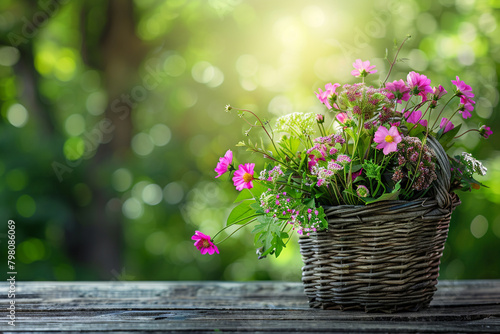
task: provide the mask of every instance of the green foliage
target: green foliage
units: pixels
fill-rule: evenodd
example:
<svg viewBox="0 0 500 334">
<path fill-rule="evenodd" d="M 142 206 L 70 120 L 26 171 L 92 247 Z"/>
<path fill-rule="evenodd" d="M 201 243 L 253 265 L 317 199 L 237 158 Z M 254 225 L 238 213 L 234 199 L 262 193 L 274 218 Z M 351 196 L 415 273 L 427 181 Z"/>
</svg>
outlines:
<svg viewBox="0 0 500 334">
<path fill-rule="evenodd" d="M 498 133 L 498 32 L 500 17 L 490 3 L 476 2 L 473 7 L 463 2 L 442 4 L 412 0 L 403 4 L 376 2 L 324 2 L 166 1 L 160 2 L 142 1 L 120 2 L 114 13 L 127 13 L 129 3 L 133 11 L 127 17 L 109 16 L 109 3 L 95 0 L 64 2 L 49 14 L 44 1 L 8 0 L 0 4 L 5 17 L 0 26 L 0 210 L 5 225 L 8 219 L 16 220 L 17 268 L 23 280 L 177 280 L 210 279 L 244 280 L 257 279 L 300 280 L 300 262 L 294 236 L 278 259 L 254 262 L 253 243 L 245 233 L 237 232 L 217 258 L 200 258 L 190 239 L 194 230 L 212 226 L 206 233 L 215 233 L 229 215 L 236 194 L 233 185 L 215 180 L 213 170 L 219 156 L 240 138 L 242 122 L 220 111 L 227 101 L 272 117 L 291 111 L 318 111 L 312 90 L 327 80 L 349 81 L 352 59 L 377 59 L 395 39 L 398 44 L 410 28 L 412 36 L 400 57 L 410 60 L 396 63 L 390 76 L 399 77 L 410 70 L 425 71 L 434 82 L 443 82 L 458 74 L 472 86 L 478 99 L 476 107 L 478 118 Z M 499 268 L 491 258 L 498 258 L 500 185 L 499 140 L 479 141 L 476 132 L 463 135 L 468 149 L 489 168 L 488 174 L 477 181 L 490 187 L 461 193 L 462 205 L 454 212 L 439 278 L 499 278 Z M 296 142 L 278 147 L 291 155 L 297 152 Z M 121 24 L 114 37 L 105 29 L 113 21 Z M 339 29 L 337 15 L 354 18 Z M 375 60 L 380 73 L 388 71 L 382 60 Z M 76 159 L 81 141 L 86 144 L 81 160 Z M 307 166 L 306 156 L 300 157 L 300 170 Z M 265 142 L 258 148 L 268 152 L 272 148 Z M 113 120 L 109 127 L 102 127 L 102 119 Z M 477 234 L 477 226 L 486 226 L 486 232 Z M 374 75 L 367 83 L 385 79 Z M 442 116 L 451 116 L 451 108 L 446 108 Z M 461 154 L 450 149 L 449 156 Z M 389 48 L 388 59 L 396 52 Z M 47 15 L 47 21 L 35 23 Z"/>
</svg>

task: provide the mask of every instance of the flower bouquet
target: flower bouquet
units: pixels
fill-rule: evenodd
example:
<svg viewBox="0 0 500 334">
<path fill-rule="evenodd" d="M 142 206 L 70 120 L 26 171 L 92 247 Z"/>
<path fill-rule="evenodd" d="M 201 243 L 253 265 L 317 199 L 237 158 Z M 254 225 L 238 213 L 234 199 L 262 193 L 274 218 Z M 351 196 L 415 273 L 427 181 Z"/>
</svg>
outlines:
<svg viewBox="0 0 500 334">
<path fill-rule="evenodd" d="M 451 212 L 460 203 L 455 191 L 480 188 L 481 183 L 474 178 L 475 174 L 484 175 L 487 169 L 467 152 L 450 158 L 446 153 L 460 136 L 461 124 L 456 124 L 454 118 L 470 119 L 475 104 L 472 88 L 457 77 L 451 94 L 442 86 L 431 87 L 431 80 L 422 74 L 410 72 L 405 80 L 387 81 L 396 60 L 396 54 L 386 78 L 378 88 L 364 84 L 365 77 L 378 71 L 367 61 L 355 60 L 352 75 L 362 80 L 358 83 L 341 85 L 329 83 L 315 94 L 328 112 L 324 115 L 297 112 L 280 117 L 274 122 L 263 120 L 254 112 L 227 106 L 226 111 L 235 112 L 253 128 L 261 129 L 263 136 L 257 141 L 249 139 L 236 144 L 263 157 L 265 165 L 257 174 L 255 163 L 235 164 L 231 149 L 221 158 L 215 169 L 216 179 L 229 172 L 236 189 L 240 192 L 235 201 L 236 205 L 229 215 L 226 228 L 256 224 L 253 230 L 259 258 L 272 254 L 278 257 L 296 231 L 298 235 L 303 262 L 303 284 L 311 307 L 350 309 L 362 307 L 367 311 L 397 311 L 427 307 L 436 288 L 440 260 L 447 235 Z M 214 238 L 197 231 L 192 238 L 202 254 L 219 252 L 216 243 L 218 233 Z M 493 133 L 484 125 L 473 131 L 486 138 Z M 443 116 L 449 106 L 454 108 L 448 118 Z"/>
</svg>

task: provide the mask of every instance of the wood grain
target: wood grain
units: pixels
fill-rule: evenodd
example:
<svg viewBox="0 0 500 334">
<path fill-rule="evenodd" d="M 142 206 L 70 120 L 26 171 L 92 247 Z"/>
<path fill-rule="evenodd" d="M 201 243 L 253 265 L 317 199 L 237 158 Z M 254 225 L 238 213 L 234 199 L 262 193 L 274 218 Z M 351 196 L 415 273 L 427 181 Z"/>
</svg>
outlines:
<svg viewBox="0 0 500 334">
<path fill-rule="evenodd" d="M 449 332 L 462 333 L 466 332 L 487 333 L 500 332 L 500 280 L 483 280 L 479 281 L 441 281 L 430 307 L 420 312 L 407 312 L 392 314 L 313 309 L 309 308 L 301 283 L 279 282 L 55 282 L 17 282 L 16 301 L 16 327 L 7 325 L 7 320 L 0 322 L 0 330 L 7 332 L 126 332 L 130 331 L 147 332 L 164 331 L 181 332 L 250 332 L 275 333 L 308 332 L 312 333 L 331 332 Z M 9 301 L 5 293 L 0 299 L 0 307 L 6 311 Z M 7 285 L 2 283 L 2 291 L 6 291 Z"/>
</svg>

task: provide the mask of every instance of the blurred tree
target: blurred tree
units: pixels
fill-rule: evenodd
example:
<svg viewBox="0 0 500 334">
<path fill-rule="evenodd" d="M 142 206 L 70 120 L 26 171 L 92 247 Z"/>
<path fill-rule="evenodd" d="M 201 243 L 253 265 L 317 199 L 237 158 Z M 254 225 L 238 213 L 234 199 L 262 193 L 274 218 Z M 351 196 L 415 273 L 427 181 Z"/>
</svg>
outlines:
<svg viewBox="0 0 500 334">
<path fill-rule="evenodd" d="M 498 127 L 498 76 L 500 72 L 499 3 L 495 1 L 370 1 L 352 2 L 320 0 L 314 2 L 214 0 L 112 0 L 108 1 L 26 0 L 5 0 L 0 5 L 0 217 L 17 221 L 19 270 L 25 280 L 120 279 L 299 279 L 301 262 L 296 245 L 291 243 L 279 259 L 256 260 L 249 231 L 239 233 L 219 247 L 222 255 L 214 257 L 199 256 L 189 238 L 197 228 L 211 234 L 222 226 L 236 192 L 230 183 L 213 179 L 217 158 L 241 139 L 245 125 L 222 110 L 227 103 L 256 111 L 266 119 L 295 111 L 324 112 L 312 92 L 330 82 L 352 83 L 351 64 L 358 57 L 376 64 L 381 76 L 373 76 L 373 85 L 386 74 L 385 48 L 392 54 L 391 41 L 413 35 L 400 55 L 408 60 L 397 64 L 390 78 L 404 78 L 410 70 L 424 73 L 435 83 L 449 84 L 456 74 L 472 86 L 477 98 L 475 121 L 490 125 L 496 134 Z M 490 188 L 462 196 L 463 202 L 454 215 L 440 273 L 443 278 L 487 278 L 500 276 L 497 266 L 487 259 L 499 255 L 500 221 L 499 140 L 482 141 L 468 133 L 461 144 L 491 169 L 484 181 Z M 235 150 L 240 161 L 252 161 L 253 156 Z"/>
</svg>

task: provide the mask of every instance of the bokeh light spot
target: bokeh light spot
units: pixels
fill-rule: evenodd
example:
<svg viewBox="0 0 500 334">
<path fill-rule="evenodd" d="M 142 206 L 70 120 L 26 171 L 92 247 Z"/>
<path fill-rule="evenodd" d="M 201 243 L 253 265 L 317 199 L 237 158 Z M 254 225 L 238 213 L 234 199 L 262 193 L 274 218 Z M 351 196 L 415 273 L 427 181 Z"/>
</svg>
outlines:
<svg viewBox="0 0 500 334">
<path fill-rule="evenodd" d="M 252 55 L 246 54 L 239 56 L 236 62 L 236 68 L 238 72 L 241 76 L 248 77 L 255 75 L 256 75 L 259 68 L 259 63 L 256 57 Z"/>
<path fill-rule="evenodd" d="M 183 57 L 177 54 L 175 54 L 168 56 L 165 60 L 163 66 L 163 68 L 167 74 L 173 77 L 177 77 L 183 74 L 186 68 L 186 62 Z"/>
<path fill-rule="evenodd" d="M 28 264 L 36 261 L 41 260 L 45 257 L 46 251 L 45 247 L 43 243 L 40 239 L 35 238 L 31 238 L 27 240 L 22 242 L 18 246 L 18 252 L 21 258 L 22 262 Z"/>
<path fill-rule="evenodd" d="M 85 120 L 83 116 L 79 114 L 71 114 L 66 120 L 64 126 L 65 130 L 69 136 L 78 136 L 82 134 L 85 130 Z"/>
<path fill-rule="evenodd" d="M 163 193 L 164 199 L 168 204 L 175 205 L 181 202 L 184 196 L 184 190 L 182 186 L 182 185 L 177 182 L 172 182 L 168 184 L 164 187 Z"/>
<path fill-rule="evenodd" d="M 124 168 L 118 168 L 112 175 L 111 182 L 114 189 L 120 192 L 122 192 L 128 190 L 132 184 L 133 179 L 132 174 L 128 169 Z"/>
<path fill-rule="evenodd" d="M 56 77 L 57 78 L 62 81 L 67 81 L 71 80 L 74 76 L 75 75 L 76 65 L 74 60 L 72 57 L 66 56 L 67 57 L 63 57 L 59 58 L 55 64 L 55 69 L 54 73 Z"/>
<path fill-rule="evenodd" d="M 490 13 L 485 13 L 480 16 L 480 17 L 478 21 L 479 27 L 484 33 L 490 33 L 496 30 L 497 26 L 497 23 L 495 17 Z"/>
<path fill-rule="evenodd" d="M 25 194 L 19 197 L 16 203 L 16 208 L 19 214 L 24 217 L 27 218 L 33 216 L 36 211 L 36 203 L 34 199 L 30 196 Z"/>
<path fill-rule="evenodd" d="M 477 215 L 472 221 L 470 225 L 470 230 L 473 236 L 478 239 L 483 237 L 486 233 L 488 229 L 488 221 L 485 217 L 481 215 Z"/>
<path fill-rule="evenodd" d="M 431 14 L 426 12 L 423 12 L 418 15 L 416 22 L 417 29 L 422 33 L 426 35 L 427 35 L 431 34 L 435 32 L 437 28 L 437 23 L 435 19 Z"/>
<path fill-rule="evenodd" d="M 139 155 L 144 156 L 148 155 L 152 152 L 154 148 L 154 144 L 152 139 L 150 135 L 142 132 L 135 135 L 132 139 L 132 141 L 131 146 L 134 152 Z"/>
<path fill-rule="evenodd" d="M 84 140 L 80 137 L 71 137 L 65 141 L 63 149 L 63 152 L 65 156 L 68 160 L 72 160 L 72 161 L 80 159 L 83 155 L 85 150 L 85 144 Z"/>
<path fill-rule="evenodd" d="M 11 66 L 15 65 L 18 61 L 20 57 L 20 53 L 18 49 L 14 47 L 8 46 L 4 46 L 0 47 L 0 65 L 3 66 Z"/>
<path fill-rule="evenodd" d="M 20 128 L 26 125 L 27 122 L 29 117 L 28 112 L 24 106 L 20 104 L 16 103 L 9 107 L 8 111 L 7 112 L 7 118 L 10 123 L 14 126 Z"/>
<path fill-rule="evenodd" d="M 34 64 L 37 71 L 41 74 L 45 76 L 53 72 L 54 66 L 57 61 L 56 56 L 56 48 L 52 45 L 47 45 L 35 54 Z"/>
<path fill-rule="evenodd" d="M 195 64 L 192 69 L 192 75 L 195 81 L 206 84 L 207 83 L 214 78 L 214 68 L 210 63 L 205 61 L 202 61 Z"/>
<path fill-rule="evenodd" d="M 142 199 L 144 203 L 151 205 L 156 205 L 162 201 L 163 194 L 160 186 L 156 184 L 150 184 L 145 187 L 144 188 L 142 192 Z"/>
<path fill-rule="evenodd" d="M 409 57 L 409 64 L 411 68 L 417 71 L 425 71 L 428 67 L 428 59 L 426 54 L 422 51 L 418 49 L 413 49 L 409 54 L 408 59 Z"/>
<path fill-rule="evenodd" d="M 159 123 L 155 125 L 150 129 L 149 134 L 150 135 L 153 142 L 156 146 L 164 146 L 168 144 L 170 142 L 171 138 L 171 131 L 169 127 L 167 125 Z"/>
<path fill-rule="evenodd" d="M 136 219 L 140 218 L 143 214 L 144 210 L 143 208 L 143 204 L 138 200 L 137 199 L 132 197 L 128 199 L 124 202 L 122 207 L 122 211 L 125 216 L 126 217 L 130 219 Z"/>
<path fill-rule="evenodd" d="M 88 112 L 92 115 L 96 116 L 101 115 L 105 111 L 107 104 L 107 97 L 105 93 L 101 91 L 97 91 L 90 94 L 89 95 L 86 100 L 86 108 Z"/>
<path fill-rule="evenodd" d="M 27 184 L 28 180 L 27 174 L 23 171 L 19 169 L 13 169 L 6 174 L 6 183 L 9 188 L 14 191 L 19 191 L 25 188 Z"/>
<path fill-rule="evenodd" d="M 200 83 L 205 84 L 210 87 L 216 87 L 222 84 L 224 80 L 224 75 L 220 69 L 212 65 L 208 62 L 204 61 L 200 61 L 193 66 L 192 71 L 192 75 L 194 80 Z"/>
</svg>

